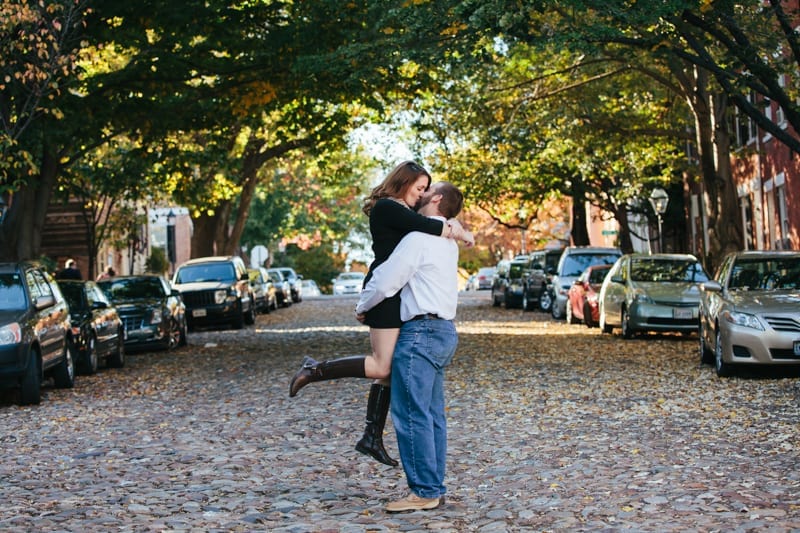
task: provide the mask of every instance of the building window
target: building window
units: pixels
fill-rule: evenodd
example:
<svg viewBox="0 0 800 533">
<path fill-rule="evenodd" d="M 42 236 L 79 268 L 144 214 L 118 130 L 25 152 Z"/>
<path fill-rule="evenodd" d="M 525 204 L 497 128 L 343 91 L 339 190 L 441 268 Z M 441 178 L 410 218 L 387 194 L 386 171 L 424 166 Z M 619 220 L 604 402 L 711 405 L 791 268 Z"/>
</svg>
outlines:
<svg viewBox="0 0 800 533">
<path fill-rule="evenodd" d="M 752 195 L 748 194 L 739 197 L 741 213 L 743 224 L 745 250 L 753 250 L 757 248 L 756 243 L 756 229 L 754 225 L 753 208 Z"/>
<path fill-rule="evenodd" d="M 786 200 L 786 188 L 785 183 L 782 183 L 778 186 L 776 186 L 775 191 L 778 218 L 777 237 L 776 249 L 790 249 L 788 210 Z"/>
</svg>

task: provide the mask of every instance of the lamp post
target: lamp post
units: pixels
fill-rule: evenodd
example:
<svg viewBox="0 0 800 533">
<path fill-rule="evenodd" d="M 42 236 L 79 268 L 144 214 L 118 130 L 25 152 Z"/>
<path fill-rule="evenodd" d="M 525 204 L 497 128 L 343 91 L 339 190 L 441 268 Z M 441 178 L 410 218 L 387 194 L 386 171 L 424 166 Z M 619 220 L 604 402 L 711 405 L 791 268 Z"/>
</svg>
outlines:
<svg viewBox="0 0 800 533">
<path fill-rule="evenodd" d="M 170 275 L 174 274 L 175 269 L 176 255 L 175 225 L 176 219 L 176 214 L 171 208 L 167 216 L 167 253 L 171 268 Z"/>
<path fill-rule="evenodd" d="M 654 211 L 657 215 L 658 225 L 659 251 L 663 253 L 662 219 L 663 215 L 666 211 L 669 200 L 667 192 L 661 188 L 656 188 L 650 193 L 649 200 Z"/>
<path fill-rule="evenodd" d="M 527 213 L 527 209 L 523 208 L 519 208 L 518 215 L 520 220 L 521 238 L 521 255 L 526 255 L 526 229 Z"/>
</svg>

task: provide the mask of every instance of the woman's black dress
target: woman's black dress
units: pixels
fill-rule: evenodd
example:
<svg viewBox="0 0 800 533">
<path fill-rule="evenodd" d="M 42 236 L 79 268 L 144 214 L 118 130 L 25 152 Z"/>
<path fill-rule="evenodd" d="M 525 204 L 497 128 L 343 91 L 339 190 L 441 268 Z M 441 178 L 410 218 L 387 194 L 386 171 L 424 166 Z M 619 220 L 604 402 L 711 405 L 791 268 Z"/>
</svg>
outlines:
<svg viewBox="0 0 800 533">
<path fill-rule="evenodd" d="M 418 231 L 434 235 L 441 235 L 444 223 L 440 220 L 430 218 L 420 214 L 393 199 L 383 198 L 376 201 L 370 213 L 370 230 L 373 242 L 372 247 L 375 257 L 369 268 L 364 284 L 370 279 L 375 268 L 388 259 L 392 252 L 406 234 L 412 231 Z M 402 324 L 400 317 L 400 292 L 392 297 L 384 300 L 366 313 L 364 324 L 374 328 L 392 329 L 399 328 Z"/>
</svg>

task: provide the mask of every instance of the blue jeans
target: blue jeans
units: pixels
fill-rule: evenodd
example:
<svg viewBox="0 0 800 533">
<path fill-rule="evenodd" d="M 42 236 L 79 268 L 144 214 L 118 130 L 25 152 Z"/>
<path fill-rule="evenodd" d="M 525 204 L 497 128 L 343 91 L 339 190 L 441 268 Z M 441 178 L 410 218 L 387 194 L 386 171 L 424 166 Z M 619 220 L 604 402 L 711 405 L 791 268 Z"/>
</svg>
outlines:
<svg viewBox="0 0 800 533">
<path fill-rule="evenodd" d="M 444 484 L 447 444 L 444 389 L 444 369 L 450 364 L 456 349 L 458 338 L 453 322 L 440 319 L 425 319 L 406 322 L 402 325 L 398 341 L 394 351 L 391 378 L 392 385 L 391 398 L 392 421 L 396 432 L 399 452 L 409 487 L 415 495 L 425 498 L 436 498 L 446 493 Z"/>
</svg>

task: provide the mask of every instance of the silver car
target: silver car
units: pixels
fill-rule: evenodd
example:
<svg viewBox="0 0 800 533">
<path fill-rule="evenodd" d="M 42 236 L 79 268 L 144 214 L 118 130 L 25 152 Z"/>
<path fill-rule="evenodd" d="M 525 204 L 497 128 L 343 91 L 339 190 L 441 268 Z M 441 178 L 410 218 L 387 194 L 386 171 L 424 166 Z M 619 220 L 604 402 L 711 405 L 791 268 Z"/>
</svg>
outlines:
<svg viewBox="0 0 800 533">
<path fill-rule="evenodd" d="M 752 365 L 800 365 L 800 252 L 765 251 L 761 252 L 738 252 L 727 255 L 720 266 L 715 279 L 703 284 L 700 308 L 699 333 L 700 354 L 702 363 L 714 363 L 718 376 L 729 376 L 734 374 L 737 366 Z"/>
<path fill-rule="evenodd" d="M 631 338 L 636 332 L 672 332 L 695 333 L 697 326 L 700 291 L 699 284 L 709 279 L 702 266 L 694 256 L 686 254 L 625 254 L 617 261 L 605 277 L 599 293 L 599 323 L 604 333 L 611 333 L 615 327 L 621 328 L 623 338 Z"/>
<path fill-rule="evenodd" d="M 332 280 L 333 286 L 333 295 L 360 294 L 365 278 L 365 274 L 361 272 L 343 272 Z"/>
</svg>

